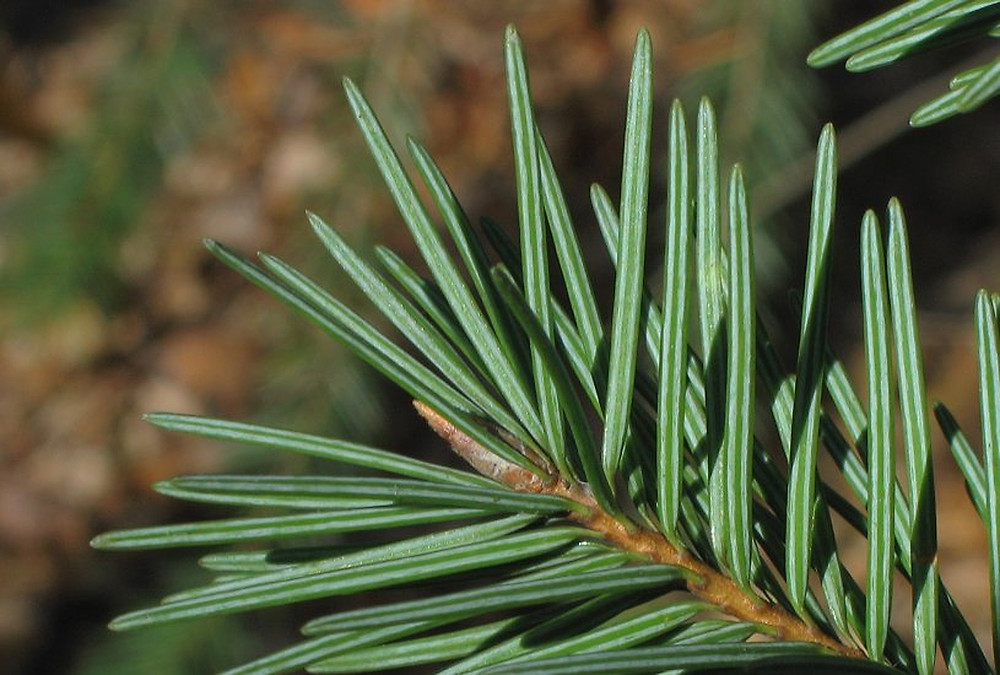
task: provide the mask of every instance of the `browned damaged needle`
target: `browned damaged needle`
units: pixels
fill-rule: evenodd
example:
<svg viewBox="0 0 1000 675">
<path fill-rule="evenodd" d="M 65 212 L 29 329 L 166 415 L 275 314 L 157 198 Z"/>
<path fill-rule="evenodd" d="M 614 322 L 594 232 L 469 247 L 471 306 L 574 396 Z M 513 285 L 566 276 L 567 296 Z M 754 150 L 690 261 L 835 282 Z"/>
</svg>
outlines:
<svg viewBox="0 0 1000 675">
<path fill-rule="evenodd" d="M 481 474 L 516 490 L 528 492 L 540 492 L 547 486 L 541 477 L 498 456 L 458 429 L 449 421 L 422 401 L 416 400 L 412 403 L 418 412 L 435 432 L 445 440 L 456 453 Z"/>
</svg>

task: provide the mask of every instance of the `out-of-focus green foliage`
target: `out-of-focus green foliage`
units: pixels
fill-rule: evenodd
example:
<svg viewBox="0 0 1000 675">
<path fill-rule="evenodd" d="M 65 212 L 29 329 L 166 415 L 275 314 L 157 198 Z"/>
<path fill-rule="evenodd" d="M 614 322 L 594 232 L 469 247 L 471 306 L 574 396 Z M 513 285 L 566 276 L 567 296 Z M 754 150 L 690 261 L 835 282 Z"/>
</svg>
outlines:
<svg viewBox="0 0 1000 675">
<path fill-rule="evenodd" d="M 97 108 L 91 122 L 76 137 L 61 139 L 42 180 L 12 205 L 6 217 L 7 263 L 0 274 L 5 306 L 12 314 L 28 320 L 50 316 L 53 311 L 86 297 L 110 311 L 124 300 L 125 287 L 119 273 L 120 245 L 129 232 L 143 225 L 149 199 L 160 184 L 165 159 L 180 152 L 210 126 L 215 118 L 213 106 L 214 93 L 209 81 L 211 59 L 190 24 L 191 11 L 185 3 L 160 3 L 136 2 L 127 19 L 129 46 L 122 67 L 113 71 L 98 95 Z"/>
<path fill-rule="evenodd" d="M 820 45 L 808 57 L 809 64 L 820 68 L 846 58 L 846 68 L 851 71 L 862 72 L 891 64 L 910 55 L 932 49 L 981 38 L 1000 39 L 1000 3 L 996 0 L 910 0 Z M 910 122 L 912 126 L 927 126 L 961 113 L 973 111 L 1000 93 L 1000 56 L 987 63 L 965 70 L 952 79 L 949 92 L 923 105 L 911 115 Z"/>
</svg>

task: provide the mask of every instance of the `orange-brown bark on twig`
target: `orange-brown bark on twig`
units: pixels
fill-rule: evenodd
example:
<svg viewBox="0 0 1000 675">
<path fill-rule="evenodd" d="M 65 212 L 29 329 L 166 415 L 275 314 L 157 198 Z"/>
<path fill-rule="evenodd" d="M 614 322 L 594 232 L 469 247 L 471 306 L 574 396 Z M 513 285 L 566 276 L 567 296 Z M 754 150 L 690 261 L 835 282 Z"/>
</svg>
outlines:
<svg viewBox="0 0 1000 675">
<path fill-rule="evenodd" d="M 693 595 L 714 605 L 733 617 L 770 627 L 778 639 L 817 644 L 844 656 L 865 659 L 864 653 L 840 642 L 778 606 L 742 589 L 735 581 L 704 563 L 685 551 L 677 549 L 661 533 L 628 525 L 602 510 L 585 486 L 554 475 L 549 482 L 529 471 L 499 457 L 459 430 L 450 422 L 423 402 L 414 401 L 415 407 L 433 429 L 451 446 L 454 451 L 480 473 L 516 491 L 561 496 L 582 506 L 566 516 L 591 530 L 619 548 L 646 558 L 651 562 L 682 567 L 694 573 L 697 578 L 686 582 L 687 590 Z"/>
</svg>

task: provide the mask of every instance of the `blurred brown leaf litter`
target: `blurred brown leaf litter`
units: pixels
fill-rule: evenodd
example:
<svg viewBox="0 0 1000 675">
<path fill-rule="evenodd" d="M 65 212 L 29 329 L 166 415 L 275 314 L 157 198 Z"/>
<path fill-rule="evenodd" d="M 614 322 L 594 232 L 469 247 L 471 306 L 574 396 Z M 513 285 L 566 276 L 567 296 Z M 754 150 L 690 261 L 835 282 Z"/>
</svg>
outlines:
<svg viewBox="0 0 1000 675">
<path fill-rule="evenodd" d="M 746 58 L 764 49 L 767 23 L 781 20 L 732 1 L 651 3 L 599 0 L 456 3 L 447 0 L 211 3 L 176 0 L 116 4 L 89 1 L 50 36 L 13 21 L 14 10 L 0 10 L 0 305 L 0 579 L 0 659 L 25 673 L 70 670 L 88 642 L 103 639 L 103 622 L 148 591 L 118 582 L 134 558 L 95 555 L 86 544 L 96 531 L 166 521 L 181 511 L 149 490 L 151 482 L 177 474 L 232 469 L 231 449 L 154 430 L 139 419 L 143 412 L 158 410 L 212 414 L 346 436 L 411 452 L 441 451 L 396 394 L 256 290 L 213 262 L 199 242 L 209 236 L 244 251 L 271 250 L 337 285 L 307 232 L 302 210 L 314 210 L 363 247 L 380 241 L 413 261 L 412 247 L 362 147 L 339 88 L 342 75 L 357 78 L 395 141 L 408 131 L 421 139 L 440 163 L 471 216 L 490 215 L 507 224 L 515 221 L 501 43 L 504 25 L 515 22 L 528 49 L 533 93 L 574 213 L 588 214 L 587 187 L 596 180 L 615 192 L 628 61 L 637 28 L 649 25 L 656 49 L 658 102 L 684 91 L 722 91 L 744 112 L 758 106 L 725 64 L 752 81 L 766 78 L 765 65 Z M 771 147 L 779 167 L 809 152 L 818 102 L 791 101 L 801 129 L 785 124 L 787 148 Z M 965 426 L 977 428 L 965 363 L 939 377 Z M 960 543 L 947 557 L 981 556 L 982 541 L 943 512 Z M 763 146 L 751 128 L 726 123 L 734 153 Z M 958 363 L 971 343 L 940 348 L 943 363 Z M 815 36 L 808 32 L 781 38 L 804 55 Z M 941 482 L 961 491 L 955 472 L 943 467 Z M 972 299 L 946 289 L 940 305 Z M 947 282 L 964 293 L 967 285 L 957 273 Z M 590 257 L 604 261 L 592 234 Z M 52 1 L 47 11 L 70 9 Z"/>
</svg>

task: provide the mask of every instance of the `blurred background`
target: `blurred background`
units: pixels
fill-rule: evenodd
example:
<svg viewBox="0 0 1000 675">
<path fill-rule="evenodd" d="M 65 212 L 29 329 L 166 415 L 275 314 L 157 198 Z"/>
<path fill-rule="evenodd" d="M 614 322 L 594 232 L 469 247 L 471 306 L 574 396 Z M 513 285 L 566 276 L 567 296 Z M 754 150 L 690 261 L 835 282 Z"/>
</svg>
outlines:
<svg viewBox="0 0 1000 675">
<path fill-rule="evenodd" d="M 305 462 L 159 432 L 140 421 L 141 412 L 163 410 L 224 416 L 338 436 L 452 462 L 402 397 L 362 364 L 208 256 L 200 241 L 211 236 L 248 253 L 266 249 L 323 280 L 376 321 L 309 236 L 303 210 L 316 211 L 364 251 L 380 241 L 414 262 L 415 253 L 353 126 L 339 83 L 345 74 L 359 81 L 393 139 L 418 135 L 437 158 L 471 217 L 490 215 L 509 227 L 516 222 L 502 58 L 503 27 L 513 21 L 525 42 L 538 115 L 598 280 L 611 278 L 589 206 L 588 185 L 597 180 L 617 197 L 625 94 L 633 40 L 641 25 L 652 33 L 656 61 L 657 147 L 663 150 L 668 101 L 679 96 L 692 114 L 702 93 L 711 96 L 719 112 L 723 153 L 746 167 L 757 224 L 758 263 L 771 328 L 795 321 L 785 291 L 802 283 L 813 144 L 825 120 L 838 126 L 841 159 L 834 325 L 834 346 L 850 365 L 860 363 L 857 232 L 864 208 L 882 212 L 889 196 L 900 196 L 909 219 L 930 397 L 945 400 L 978 445 L 972 300 L 977 287 L 1000 289 L 1000 132 L 995 101 L 977 113 L 916 132 L 905 127 L 909 113 L 942 90 L 964 61 L 984 62 L 977 45 L 933 53 L 866 75 L 806 68 L 804 55 L 820 42 L 894 3 L 814 2 L 543 0 L 456 3 L 445 0 L 305 0 L 199 3 L 188 0 L 5 0 L 0 6 L 0 661 L 10 673 L 198 673 L 233 664 L 294 640 L 295 617 L 285 610 L 116 636 L 104 629 L 108 619 L 197 579 L 193 553 L 102 554 L 87 547 L 98 531 L 222 513 L 170 502 L 153 494 L 150 483 L 179 473 L 307 468 Z M 987 633 L 985 535 L 936 432 L 943 575 L 985 640 Z M 655 222 L 663 221 L 656 187 L 651 191 Z M 655 185 L 662 188 L 663 154 L 654 166 Z M 653 228 L 650 247 L 662 247 L 662 233 Z M 909 594 L 897 594 L 904 613 Z"/>
</svg>

